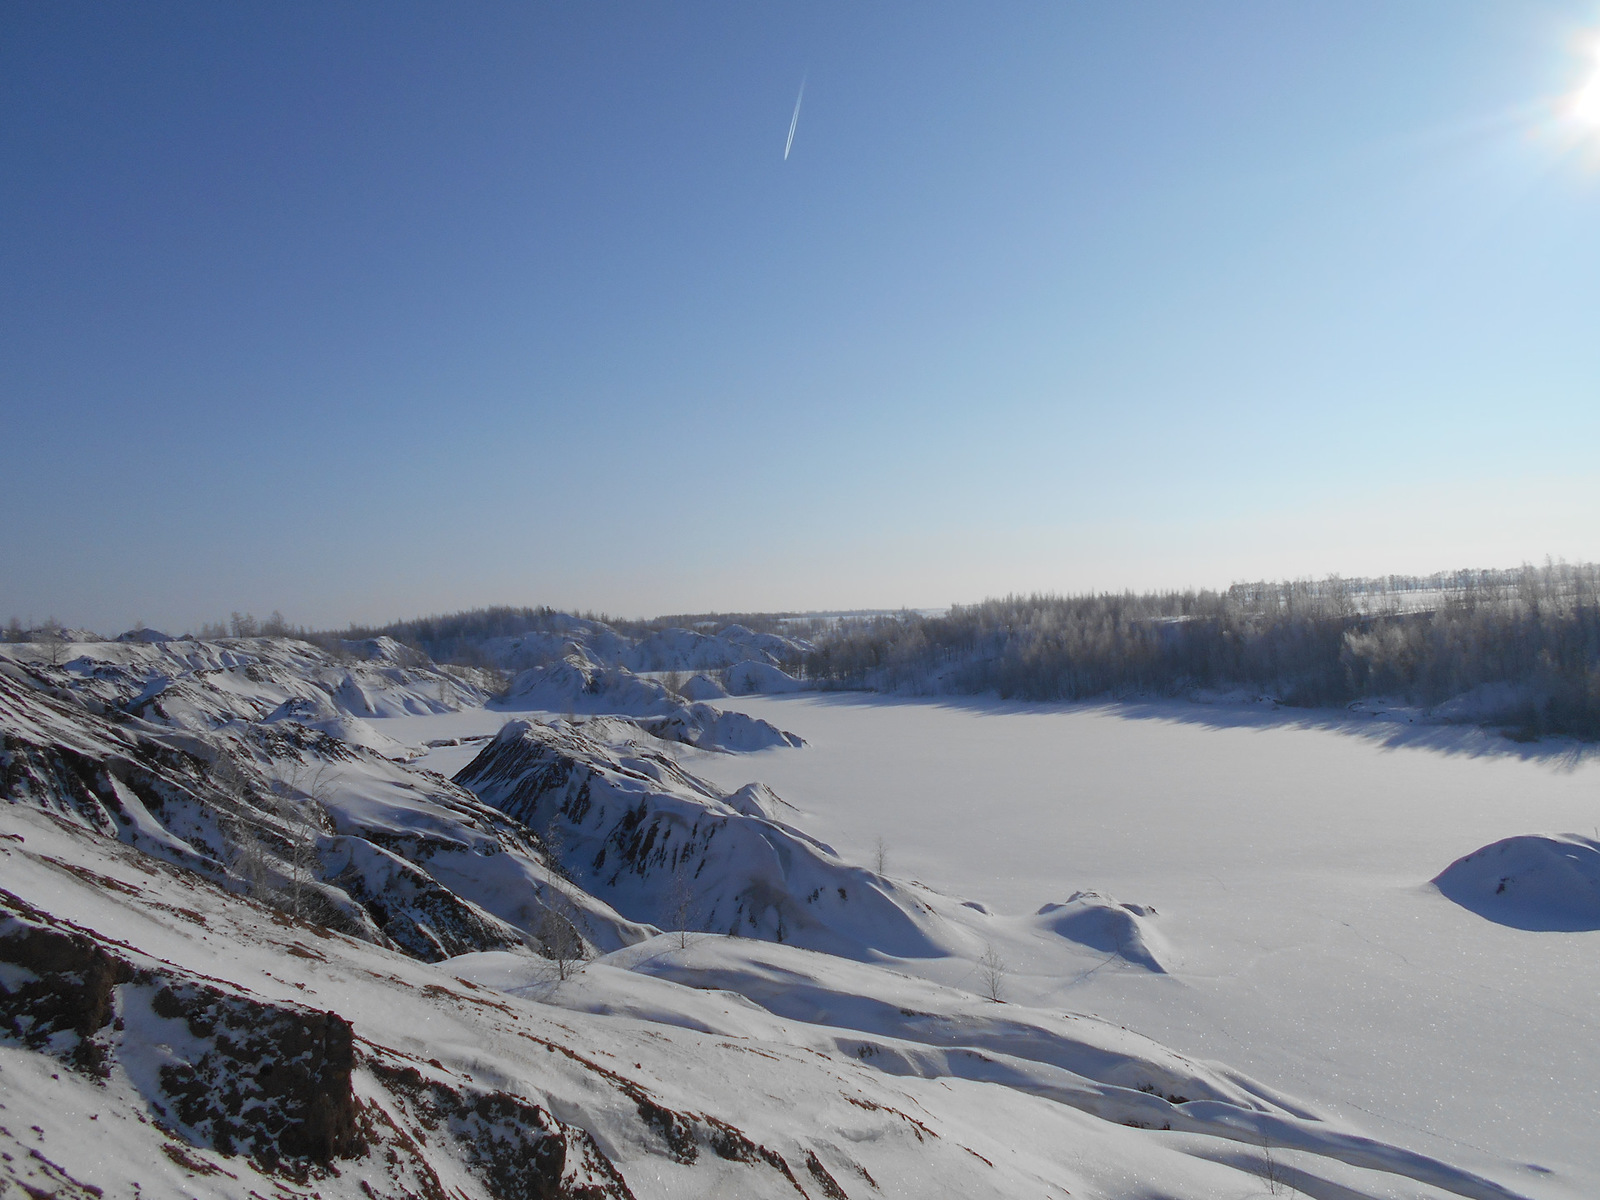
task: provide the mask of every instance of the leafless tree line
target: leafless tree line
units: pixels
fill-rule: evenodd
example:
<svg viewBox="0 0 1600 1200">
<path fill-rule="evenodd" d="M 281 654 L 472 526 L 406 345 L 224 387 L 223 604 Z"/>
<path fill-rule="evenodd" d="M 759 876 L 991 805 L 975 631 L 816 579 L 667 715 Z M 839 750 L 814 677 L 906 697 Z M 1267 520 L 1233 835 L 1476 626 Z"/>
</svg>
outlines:
<svg viewBox="0 0 1600 1200">
<path fill-rule="evenodd" d="M 1563 733 L 1600 738 L 1600 565 L 1549 564 L 1508 571 L 1474 571 L 1427 577 L 1238 584 L 1224 591 L 1012 596 L 954 608 L 939 618 L 904 613 L 840 625 L 820 638 L 806 661 L 806 674 L 826 685 L 920 692 L 983 693 L 1033 700 L 1069 700 L 1141 693 L 1174 694 L 1198 687 L 1262 689 L 1292 704 L 1326 705 L 1368 696 L 1397 696 L 1432 705 L 1484 684 L 1507 683 L 1519 688 L 1513 709 L 1493 716 L 1534 734 Z"/>
</svg>

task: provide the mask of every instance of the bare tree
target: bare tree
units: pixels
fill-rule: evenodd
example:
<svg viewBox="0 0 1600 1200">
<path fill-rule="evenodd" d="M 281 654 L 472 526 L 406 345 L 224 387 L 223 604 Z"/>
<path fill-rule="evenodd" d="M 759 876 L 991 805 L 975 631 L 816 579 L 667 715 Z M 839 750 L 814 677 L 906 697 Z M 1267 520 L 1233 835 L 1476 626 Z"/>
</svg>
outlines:
<svg viewBox="0 0 1600 1200">
<path fill-rule="evenodd" d="M 29 635 L 42 647 L 45 659 L 53 666 L 58 666 L 64 657 L 67 645 L 66 634 L 60 622 L 53 615 Z"/>
<path fill-rule="evenodd" d="M 978 965 L 981 994 L 991 1001 L 998 1003 L 1002 1003 L 1008 969 L 1006 962 L 991 943 L 985 943 L 985 952 Z"/>
<path fill-rule="evenodd" d="M 884 837 L 880 836 L 875 839 L 873 860 L 875 873 L 882 877 L 886 874 L 888 858 L 888 845 Z"/>
<path fill-rule="evenodd" d="M 685 675 L 680 671 L 675 669 L 665 673 L 661 680 L 662 684 L 669 693 L 675 696 L 681 697 L 685 683 Z"/>
<path fill-rule="evenodd" d="M 6 627 L 4 640 L 13 643 L 23 642 L 26 634 L 19 618 L 14 615 L 9 618 Z"/>
<path fill-rule="evenodd" d="M 545 853 L 545 864 L 552 874 L 564 879 L 571 879 L 563 862 L 565 846 L 565 838 L 559 826 L 552 821 L 539 836 Z"/>
<path fill-rule="evenodd" d="M 1293 1197 L 1301 1195 L 1299 1190 L 1288 1181 L 1288 1173 L 1283 1165 L 1275 1160 L 1272 1153 L 1272 1142 L 1264 1134 L 1261 1147 L 1262 1163 L 1259 1173 L 1268 1195 L 1272 1197 Z"/>
<path fill-rule="evenodd" d="M 666 917 L 675 932 L 675 939 L 679 949 L 687 949 L 692 940 L 690 927 L 694 904 L 694 897 L 686 843 L 675 861 L 665 900 Z"/>
<path fill-rule="evenodd" d="M 589 948 L 572 920 L 554 905 L 565 904 L 565 897 L 555 889 L 547 886 L 545 893 L 546 906 L 535 933 L 544 957 L 552 962 L 558 981 L 565 981 L 581 971 L 589 956 Z"/>
<path fill-rule="evenodd" d="M 330 822 L 323 802 L 337 779 L 329 773 L 328 763 L 320 763 L 314 768 L 298 765 L 288 773 L 281 790 L 273 799 L 273 808 L 282 825 L 281 833 L 286 842 L 285 865 L 287 900 L 290 914 L 298 919 L 320 910 L 314 885 L 320 866 L 320 840 Z"/>
</svg>

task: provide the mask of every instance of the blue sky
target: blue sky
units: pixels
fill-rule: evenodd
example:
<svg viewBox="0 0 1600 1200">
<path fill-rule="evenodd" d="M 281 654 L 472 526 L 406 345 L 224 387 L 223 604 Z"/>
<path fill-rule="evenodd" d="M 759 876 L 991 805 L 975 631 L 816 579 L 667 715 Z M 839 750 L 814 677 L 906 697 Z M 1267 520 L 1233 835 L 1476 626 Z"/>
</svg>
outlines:
<svg viewBox="0 0 1600 1200">
<path fill-rule="evenodd" d="M 545 603 L 622 613 L 947 604 L 1015 590 L 1220 586 L 1241 578 L 1400 572 L 1600 555 L 1600 135 L 1570 118 L 1567 104 L 1595 70 L 1600 3 L 1564 3 L 527 5 L 18 3 L 0 10 L 0 504 L 4 513 L 0 611 L 116 630 L 139 618 L 181 629 L 239 608 L 338 625 L 490 603 Z M 782 155 L 800 79 L 809 81 L 791 156 Z"/>
</svg>

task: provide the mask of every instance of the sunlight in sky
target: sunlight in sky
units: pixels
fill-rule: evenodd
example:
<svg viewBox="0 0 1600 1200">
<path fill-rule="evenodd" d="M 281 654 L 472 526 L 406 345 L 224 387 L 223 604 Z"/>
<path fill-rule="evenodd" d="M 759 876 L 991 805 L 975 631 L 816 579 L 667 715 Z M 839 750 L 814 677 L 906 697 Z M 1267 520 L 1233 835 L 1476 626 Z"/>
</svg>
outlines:
<svg viewBox="0 0 1600 1200">
<path fill-rule="evenodd" d="M 1571 115 L 1574 120 L 1592 132 L 1600 135 L 1600 41 L 1597 41 L 1591 52 L 1593 63 L 1588 80 L 1573 97 Z"/>
</svg>

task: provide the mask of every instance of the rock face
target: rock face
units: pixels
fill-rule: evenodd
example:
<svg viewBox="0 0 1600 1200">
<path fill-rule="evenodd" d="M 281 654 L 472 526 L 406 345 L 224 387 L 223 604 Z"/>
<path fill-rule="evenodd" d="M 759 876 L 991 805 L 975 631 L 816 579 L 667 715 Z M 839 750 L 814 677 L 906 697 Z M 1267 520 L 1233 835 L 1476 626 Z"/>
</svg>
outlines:
<svg viewBox="0 0 1600 1200">
<path fill-rule="evenodd" d="M 1445 897 L 1489 920 L 1521 929 L 1553 931 L 1600 930 L 1600 842 L 1577 834 L 1521 835 L 1493 843 L 1455 861 L 1432 881 Z"/>
<path fill-rule="evenodd" d="M 33 1049 L 55 1052 L 72 1068 L 105 1079 L 123 1059 L 133 1060 L 130 1074 L 156 1113 L 189 1141 L 228 1154 L 245 1154 L 270 1165 L 288 1157 L 324 1163 L 356 1152 L 356 1106 L 351 1084 L 354 1055 L 351 1026 L 335 1014 L 257 1001 L 108 947 L 82 931 L 73 930 L 8 893 L 0 892 L 0 962 L 12 967 L 10 987 L 0 983 L 0 1033 Z M 167 1049 L 158 1064 L 150 1049 L 158 1044 Z"/>
<path fill-rule="evenodd" d="M 876 950 L 910 957 L 938 953 L 926 927 L 930 920 L 888 880 L 839 859 L 830 848 L 770 816 L 777 800 L 767 789 L 743 789 L 732 797 L 689 773 L 668 756 L 644 750 L 628 753 L 596 743 L 567 723 L 510 722 L 455 779 L 499 810 L 531 826 L 549 844 L 561 845 L 563 866 L 574 881 L 633 919 L 672 929 L 690 928 L 773 940 L 853 956 Z"/>
<path fill-rule="evenodd" d="M 204 1175 L 219 1169 L 186 1153 L 183 1147 L 248 1158 L 260 1173 L 300 1182 L 356 1169 L 387 1179 L 393 1190 L 364 1192 L 447 1199 L 452 1165 L 459 1163 L 494 1200 L 632 1200 L 632 1193 L 615 1167 L 584 1130 L 565 1124 L 529 1099 L 479 1085 L 442 1067 L 409 1064 L 404 1056 L 378 1045 L 358 1046 L 350 1023 L 338 1014 L 287 1003 L 262 1001 L 67 925 L 0 890 L 0 1040 L 54 1057 L 66 1068 L 100 1081 L 130 1085 L 156 1129 L 168 1137 L 166 1157 Z M 58 1168 L 47 1192 L 16 1174 L 9 1153 L 0 1167 L 0 1193 L 10 1177 L 32 1196 L 97 1196 Z"/>
</svg>

